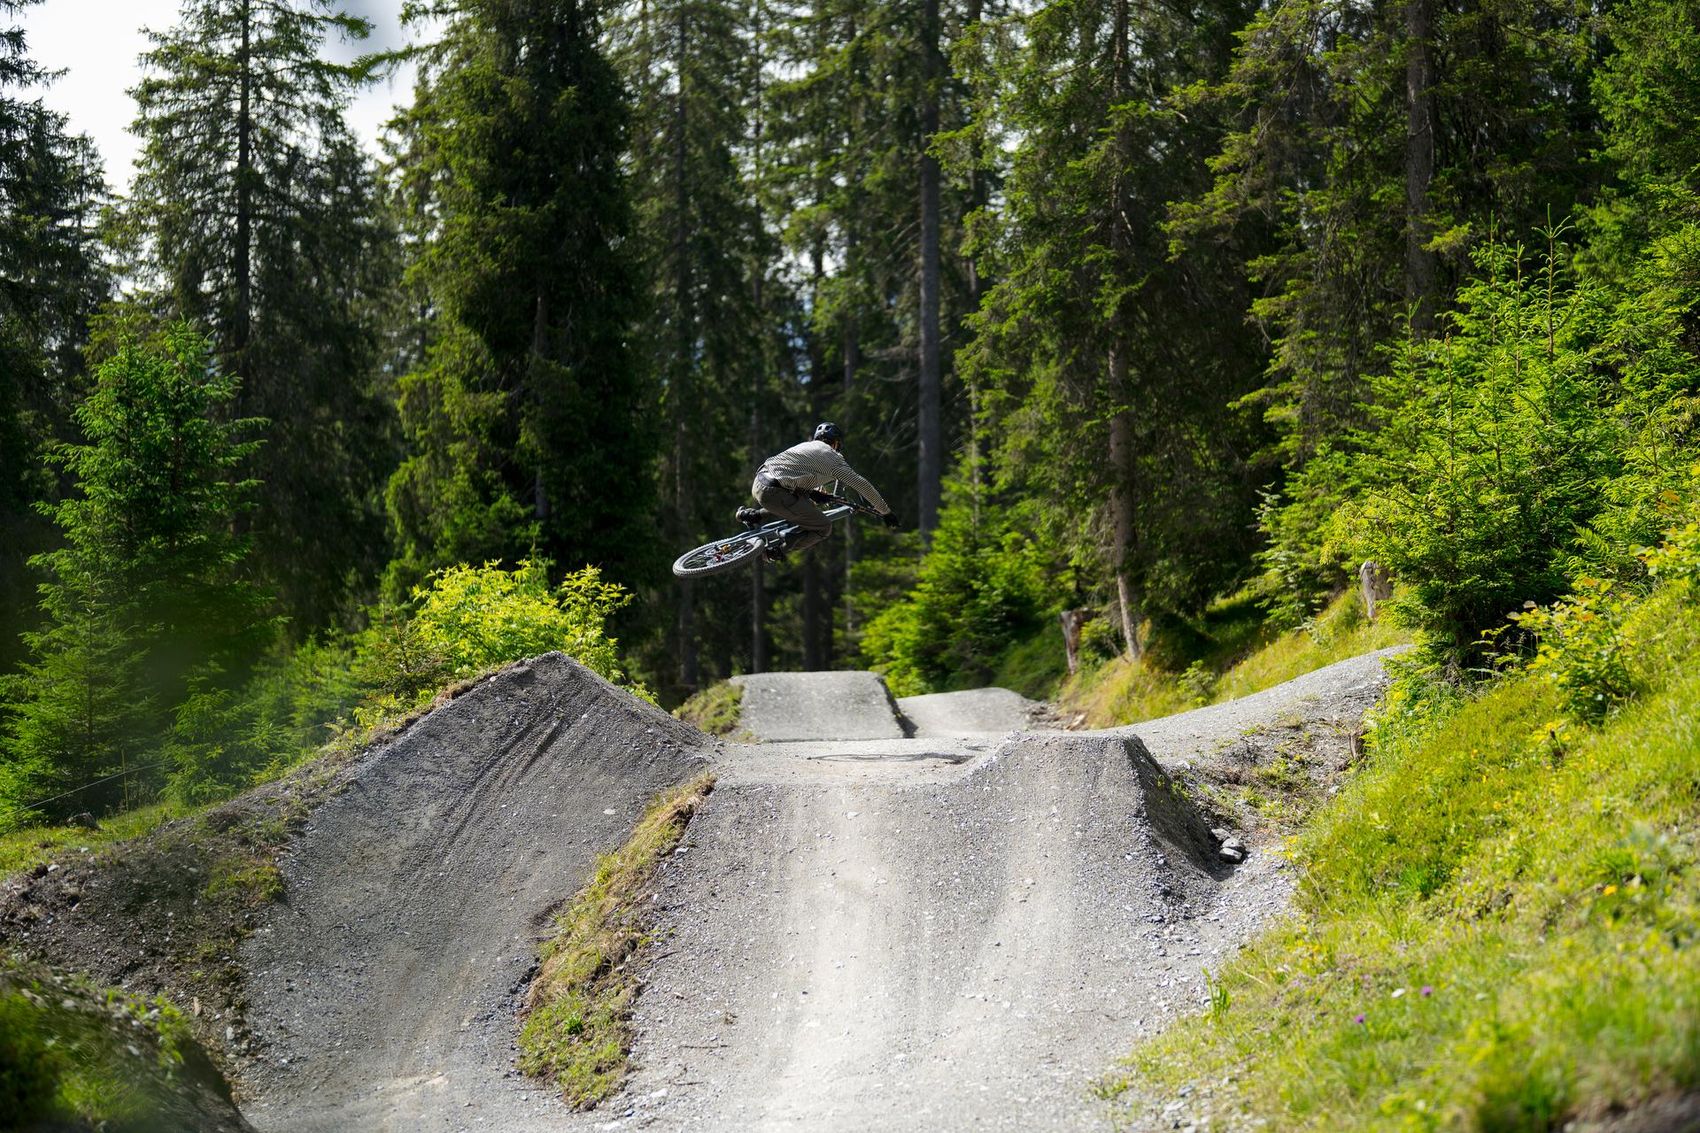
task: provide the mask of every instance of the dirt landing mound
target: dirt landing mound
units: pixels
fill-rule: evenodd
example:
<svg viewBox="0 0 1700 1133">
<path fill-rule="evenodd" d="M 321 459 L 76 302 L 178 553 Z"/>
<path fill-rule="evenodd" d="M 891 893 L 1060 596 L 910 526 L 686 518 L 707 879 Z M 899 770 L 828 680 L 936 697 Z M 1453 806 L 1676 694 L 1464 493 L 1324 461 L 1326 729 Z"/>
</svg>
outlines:
<svg viewBox="0 0 1700 1133">
<path fill-rule="evenodd" d="M 915 738 L 955 737 L 977 735 L 1000 735 L 1033 728 L 1034 715 L 1045 707 L 1010 690 L 998 687 L 932 694 L 900 698 L 897 702 L 900 712 L 910 722 Z"/>
<path fill-rule="evenodd" d="M 419 722 L 395 743 L 370 755 L 353 771 L 348 789 L 318 809 L 283 861 L 286 895 L 245 948 L 253 1030 L 267 1042 L 245 1086 L 258 1097 L 246 1114 L 261 1131 L 434 1130 L 472 1126 L 493 1106 L 555 1112 L 556 1100 L 511 1076 L 515 994 L 524 987 L 551 906 L 582 886 L 596 855 L 622 843 L 651 795 L 701 769 L 704 737 L 557 653 L 505 671 Z"/>
<path fill-rule="evenodd" d="M 1219 887 L 1205 826 L 1134 737 L 1048 734 L 1019 737 L 943 782 L 936 767 L 838 786 L 728 774 L 665 880 L 663 921 L 673 935 L 638 1002 L 637 1076 L 615 1113 L 578 1119 L 585 1128 L 628 1114 L 634 1124 L 693 1130 L 1082 1129 L 1098 1116 L 1088 1085 L 1140 1036 L 1200 999 L 1200 959 L 1218 947 L 1208 919 Z"/>
<path fill-rule="evenodd" d="M 866 671 L 825 671 L 797 673 L 766 673 L 733 678 L 743 689 L 740 726 L 762 742 L 885 740 L 904 738 L 905 733 L 894 702 L 881 677 Z"/>
</svg>

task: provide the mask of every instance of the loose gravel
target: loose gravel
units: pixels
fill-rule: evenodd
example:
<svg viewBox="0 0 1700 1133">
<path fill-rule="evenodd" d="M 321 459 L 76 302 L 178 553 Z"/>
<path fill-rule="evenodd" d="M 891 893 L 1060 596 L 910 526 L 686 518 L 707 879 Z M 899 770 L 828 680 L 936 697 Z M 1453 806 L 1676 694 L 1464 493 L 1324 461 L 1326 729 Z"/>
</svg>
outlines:
<svg viewBox="0 0 1700 1133">
<path fill-rule="evenodd" d="M 1104 733 L 1026 732 L 1027 703 L 997 691 L 903 706 L 914 736 L 871 673 L 792 682 L 786 708 L 786 680 L 747 680 L 744 727 L 782 742 L 721 746 L 555 655 L 497 677 L 438 711 L 354 770 L 348 790 L 318 809 L 283 861 L 287 895 L 246 948 L 253 1030 L 267 1040 L 245 1081 L 248 1117 L 259 1130 L 897 1130 L 1074 1130 L 1106 1127 L 1110 1115 L 1091 1088 L 1135 1042 L 1199 1008 L 1206 976 L 1285 904 L 1290 886 L 1282 861 L 1250 830 L 1245 864 L 1231 865 L 1175 775 L 1243 761 L 1246 737 L 1281 729 L 1350 747 L 1355 720 L 1380 692 L 1379 659 L 1362 659 L 1227 706 Z M 600 1110 L 578 1115 L 513 1069 L 516 1012 L 552 910 L 581 886 L 597 854 L 621 843 L 648 797 L 708 765 L 720 784 L 661 873 L 653 903 L 660 942 L 641 967 L 631 1083 Z"/>
</svg>

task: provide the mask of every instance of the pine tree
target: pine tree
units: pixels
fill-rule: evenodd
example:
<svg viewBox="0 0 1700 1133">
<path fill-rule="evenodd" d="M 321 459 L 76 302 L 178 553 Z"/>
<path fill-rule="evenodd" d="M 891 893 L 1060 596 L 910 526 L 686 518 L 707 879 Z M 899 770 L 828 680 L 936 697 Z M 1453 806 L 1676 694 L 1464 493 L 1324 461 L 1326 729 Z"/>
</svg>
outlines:
<svg viewBox="0 0 1700 1133">
<path fill-rule="evenodd" d="M 748 491 L 744 452 L 752 374 L 769 365 L 757 305 L 767 269 L 750 171 L 754 105 L 759 75 L 752 16 L 743 5 L 712 0 L 655 0 L 625 10 L 613 30 L 614 58 L 634 94 L 630 159 L 637 228 L 650 297 L 638 341 L 645 366 L 658 385 L 667 436 L 660 493 L 671 543 L 689 547 L 723 526 Z M 733 612 L 742 608 L 742 597 L 721 589 L 671 583 L 676 616 L 669 642 L 680 685 L 692 690 L 702 683 L 698 640 L 730 633 Z"/>
<path fill-rule="evenodd" d="M 1284 0 L 1258 13 L 1246 27 L 1230 73 L 1193 94 L 1192 107 L 1213 106 L 1233 122 L 1214 161 L 1215 184 L 1182 209 L 1177 230 L 1183 241 L 1215 240 L 1238 225 L 1270 226 L 1272 239 L 1246 267 L 1264 292 L 1251 311 L 1275 342 L 1268 382 L 1257 398 L 1278 430 L 1281 461 L 1298 466 L 1322 445 L 1365 422 L 1366 377 L 1382 365 L 1384 346 L 1411 328 L 1423 334 L 1469 267 L 1468 248 L 1497 231 L 1519 232 L 1568 214 L 1589 194 L 1595 176 L 1583 158 L 1597 144 L 1588 107 L 1590 21 L 1587 6 L 1568 1 L 1468 3 L 1421 0 L 1368 8 L 1326 0 Z"/>
<path fill-rule="evenodd" d="M 436 326 L 422 366 L 400 379 L 400 402 L 408 455 L 389 483 L 388 504 L 400 554 L 389 575 L 392 588 L 412 584 L 433 568 L 464 561 L 517 560 L 532 550 L 564 566 L 596 565 L 626 585 L 656 575 L 660 552 L 652 520 L 654 435 L 647 415 L 653 402 L 633 355 L 631 336 L 640 309 L 626 176 L 621 164 L 630 114 L 618 76 L 600 48 L 602 9 L 586 0 L 471 0 L 416 6 L 416 16 L 443 20 L 442 37 L 426 49 L 415 103 L 400 122 L 412 175 L 428 196 L 429 228 L 409 276 L 428 295 Z"/>
<path fill-rule="evenodd" d="M 320 56 L 326 35 L 364 38 L 370 24 L 343 12 L 336 0 L 185 0 L 177 26 L 151 35 L 134 129 L 144 144 L 122 231 L 132 273 L 145 284 L 135 304 L 209 329 L 222 368 L 243 378 L 236 413 L 268 419 L 271 439 L 249 471 L 263 484 L 254 518 L 255 562 L 303 633 L 347 609 L 384 561 L 379 487 L 395 456 L 378 370 L 377 305 L 388 287 L 390 234 L 380 222 L 374 173 L 343 117 L 350 95 L 369 79 L 369 65 L 336 65 Z"/>
<path fill-rule="evenodd" d="M 1243 296 L 1231 257 L 1170 258 L 1165 227 L 1168 204 L 1201 182 L 1214 132 L 1209 117 L 1177 114 L 1175 93 L 1225 65 L 1231 34 L 1246 10 L 1232 3 L 1184 16 L 1113 1 L 1106 5 L 1058 5 L 1034 13 L 1000 35 L 998 104 L 988 108 L 1019 140 L 1007 172 L 1005 212 L 980 235 L 981 253 L 993 279 L 962 366 L 984 396 L 998 482 L 1049 504 L 1039 513 L 1054 544 L 1095 567 L 1115 592 L 1127 649 L 1137 654 L 1147 609 L 1195 609 L 1244 562 L 1249 501 L 1241 460 L 1247 428 L 1225 411 L 1256 365 L 1256 343 L 1227 311 Z"/>
<path fill-rule="evenodd" d="M 957 255 L 970 186 L 946 177 L 934 161 L 934 142 L 965 122 L 963 91 L 947 61 L 982 7 L 893 0 L 871 5 L 835 0 L 773 6 L 772 159 L 764 185 L 791 260 L 790 286 L 804 299 L 808 320 L 798 384 L 790 392 L 792 434 L 806 422 L 830 417 L 849 429 L 854 459 L 902 514 L 925 528 L 936 513 L 940 477 L 967 418 L 953 372 L 961 325 L 979 293 Z M 829 663 L 835 591 L 845 584 L 845 572 L 824 573 L 819 553 L 805 563 L 801 617 L 806 665 Z M 845 541 L 846 565 L 864 544 L 859 533 Z M 885 546 L 884 534 L 870 534 L 867 547 Z"/>
<path fill-rule="evenodd" d="M 46 817 L 111 808 L 155 787 L 163 776 L 148 773 L 149 758 L 159 751 L 176 709 L 196 686 L 238 682 L 276 628 L 266 596 L 241 576 L 248 540 L 232 531 L 231 519 L 245 512 L 256 485 L 237 477 L 258 444 L 242 438 L 258 425 L 251 419 L 226 419 L 238 382 L 216 369 L 206 341 L 181 324 L 151 344 L 126 343 L 98 370 L 95 388 L 75 413 L 84 442 L 60 447 L 53 458 L 73 479 L 76 493 L 47 509 L 64 543 L 31 561 L 45 579 L 39 588 L 47 625 L 25 636 L 31 655 L 13 684 L 12 717 L 7 726 L 5 793 L 13 806 L 76 791 L 40 809 Z"/>
<path fill-rule="evenodd" d="M 106 292 L 106 281 L 95 246 L 95 214 L 104 192 L 99 167 L 90 141 L 67 133 L 67 121 L 25 94 L 52 78 L 29 58 L 21 27 L 0 27 L 0 674 L 10 669 L 21 656 L 18 634 L 32 622 L 35 598 L 25 565 L 29 556 L 46 548 L 52 535 L 33 505 L 55 494 L 57 485 L 43 458 L 43 449 L 66 432 L 72 408 L 84 385 L 82 354 L 89 317 Z M 13 18 L 30 0 L 0 0 L 0 17 Z"/>
</svg>

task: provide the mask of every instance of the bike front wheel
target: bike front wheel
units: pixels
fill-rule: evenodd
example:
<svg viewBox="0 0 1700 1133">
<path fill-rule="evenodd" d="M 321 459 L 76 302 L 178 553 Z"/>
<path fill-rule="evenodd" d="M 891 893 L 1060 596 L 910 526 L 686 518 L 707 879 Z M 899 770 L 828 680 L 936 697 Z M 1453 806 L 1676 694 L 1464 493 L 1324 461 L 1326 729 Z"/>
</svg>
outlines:
<svg viewBox="0 0 1700 1133">
<path fill-rule="evenodd" d="M 762 551 L 765 541 L 760 536 L 752 534 L 729 538 L 699 547 L 680 556 L 673 564 L 673 573 L 680 578 L 696 577 L 728 570 L 748 561 Z"/>
</svg>

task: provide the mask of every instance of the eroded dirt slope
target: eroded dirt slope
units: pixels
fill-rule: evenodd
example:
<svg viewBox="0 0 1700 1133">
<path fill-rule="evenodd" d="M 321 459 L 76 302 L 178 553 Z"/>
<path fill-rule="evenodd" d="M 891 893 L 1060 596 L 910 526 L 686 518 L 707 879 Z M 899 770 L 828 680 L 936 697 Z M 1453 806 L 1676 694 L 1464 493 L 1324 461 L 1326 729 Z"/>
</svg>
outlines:
<svg viewBox="0 0 1700 1133">
<path fill-rule="evenodd" d="M 467 1128 L 497 1113 L 558 1115 L 558 1102 L 512 1076 L 515 997 L 526 981 L 553 906 L 583 885 L 597 854 L 621 844 L 651 795 L 701 769 L 706 739 L 557 653 L 505 671 L 434 713 L 353 770 L 347 789 L 317 809 L 282 861 L 286 892 L 245 948 L 252 1029 L 264 1042 L 244 1085 L 256 1098 L 245 1111 L 260 1130 L 418 1130 Z"/>
</svg>

